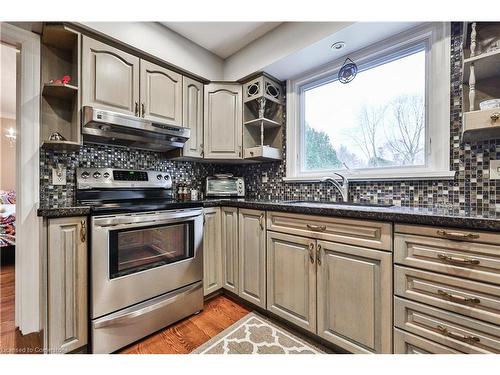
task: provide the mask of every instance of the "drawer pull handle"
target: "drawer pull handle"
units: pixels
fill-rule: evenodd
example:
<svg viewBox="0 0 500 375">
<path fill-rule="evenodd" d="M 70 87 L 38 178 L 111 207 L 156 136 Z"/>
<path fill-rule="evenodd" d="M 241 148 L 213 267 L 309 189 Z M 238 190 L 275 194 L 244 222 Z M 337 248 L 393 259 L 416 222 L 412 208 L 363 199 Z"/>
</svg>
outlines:
<svg viewBox="0 0 500 375">
<path fill-rule="evenodd" d="M 317 265 L 320 266 L 321 266 L 321 253 L 322 247 L 319 243 L 317 246 L 317 249 L 316 257 Z"/>
<path fill-rule="evenodd" d="M 264 230 L 263 217 L 264 219 L 264 213 L 262 213 L 259 218 L 259 225 L 261 230 Z"/>
<path fill-rule="evenodd" d="M 442 290 L 438 290 L 438 294 L 442 297 L 450 301 L 465 304 L 479 304 L 480 302 L 481 301 L 477 298 L 473 297 L 464 297 L 448 293 Z"/>
<path fill-rule="evenodd" d="M 312 264 L 314 264 L 315 257 L 314 252 L 314 243 L 310 243 L 309 246 L 309 257 Z"/>
<path fill-rule="evenodd" d="M 452 232 L 448 232 L 444 230 L 437 230 L 437 234 L 443 237 L 450 238 L 448 239 L 463 240 L 477 239 L 479 238 L 479 234 L 473 233 L 468 233 Z"/>
<path fill-rule="evenodd" d="M 454 257 L 443 254 L 438 254 L 437 257 L 442 261 L 446 263 L 457 265 L 471 266 L 472 265 L 479 265 L 481 261 L 474 259 L 470 259 Z"/>
<path fill-rule="evenodd" d="M 493 113 L 490 117 L 490 119 L 494 122 L 498 120 L 499 118 L 500 120 L 500 113 L 497 112 Z"/>
<path fill-rule="evenodd" d="M 464 342 L 471 344 L 475 344 L 480 342 L 480 338 L 476 336 L 462 335 L 456 333 L 450 332 L 447 328 L 440 325 L 438 325 L 437 328 L 438 331 L 445 336 Z"/>
<path fill-rule="evenodd" d="M 326 225 L 315 225 L 307 224 L 307 228 L 313 231 L 322 232 L 324 232 L 326 229 Z"/>
</svg>

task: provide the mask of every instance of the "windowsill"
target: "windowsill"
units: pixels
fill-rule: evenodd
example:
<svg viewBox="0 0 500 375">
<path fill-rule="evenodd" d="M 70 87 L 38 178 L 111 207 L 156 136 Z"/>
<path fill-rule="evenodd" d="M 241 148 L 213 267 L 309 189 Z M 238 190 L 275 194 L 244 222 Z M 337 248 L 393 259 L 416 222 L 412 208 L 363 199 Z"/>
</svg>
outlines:
<svg viewBox="0 0 500 375">
<path fill-rule="evenodd" d="M 345 173 L 345 176 L 351 181 L 399 181 L 430 180 L 454 180 L 457 171 L 441 171 L 425 172 L 419 171 L 421 172 L 410 172 L 394 174 L 366 173 L 360 174 L 352 173 Z M 327 176 L 336 177 L 332 174 L 325 174 L 321 175 L 317 175 L 294 177 L 286 177 L 282 180 L 287 183 L 297 183 L 320 182 L 323 177 Z"/>
</svg>

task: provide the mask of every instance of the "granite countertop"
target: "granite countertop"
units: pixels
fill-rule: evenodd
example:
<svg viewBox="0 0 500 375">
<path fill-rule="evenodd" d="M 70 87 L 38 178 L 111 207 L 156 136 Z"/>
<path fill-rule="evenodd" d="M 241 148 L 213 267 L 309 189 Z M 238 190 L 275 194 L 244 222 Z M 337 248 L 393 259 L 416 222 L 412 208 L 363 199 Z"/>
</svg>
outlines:
<svg viewBox="0 0 500 375">
<path fill-rule="evenodd" d="M 176 208 L 199 206 L 208 207 L 228 206 L 233 207 L 306 214 L 386 221 L 398 223 L 417 224 L 436 226 L 446 226 L 471 229 L 494 231 L 500 231 L 500 212 L 482 212 L 445 208 L 434 208 L 400 207 L 396 206 L 388 207 L 382 207 L 347 205 L 317 202 L 311 203 L 257 200 L 239 199 L 208 199 L 201 201 L 173 202 Z M 90 215 L 90 207 L 66 207 L 62 208 L 38 209 L 38 215 L 47 218 Z"/>
</svg>

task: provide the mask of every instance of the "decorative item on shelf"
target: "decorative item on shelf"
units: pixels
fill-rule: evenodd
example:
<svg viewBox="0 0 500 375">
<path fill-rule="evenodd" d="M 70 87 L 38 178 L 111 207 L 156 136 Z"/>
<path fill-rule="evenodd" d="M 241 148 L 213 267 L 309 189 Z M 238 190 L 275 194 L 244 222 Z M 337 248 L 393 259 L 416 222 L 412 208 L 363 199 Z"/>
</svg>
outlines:
<svg viewBox="0 0 500 375">
<path fill-rule="evenodd" d="M 485 110 L 490 109 L 500 108 L 500 98 L 496 98 L 496 99 L 485 100 L 480 102 L 479 105 L 481 110 Z"/>
<path fill-rule="evenodd" d="M 66 138 L 63 136 L 58 132 L 53 132 L 49 137 L 49 141 L 66 141 Z"/>
<path fill-rule="evenodd" d="M 349 58 L 346 58 L 346 59 L 343 64 L 338 73 L 338 78 L 341 83 L 345 84 L 351 82 L 355 77 L 357 75 L 358 69 L 357 65 Z"/>
<path fill-rule="evenodd" d="M 71 82 L 72 78 L 72 77 L 68 75 L 64 75 L 61 79 L 52 79 L 48 82 L 51 84 L 68 84 Z"/>
<path fill-rule="evenodd" d="M 262 97 L 258 99 L 259 101 L 259 107 L 258 114 L 258 118 L 264 118 L 265 116 L 265 110 L 266 98 L 264 97 Z"/>
</svg>

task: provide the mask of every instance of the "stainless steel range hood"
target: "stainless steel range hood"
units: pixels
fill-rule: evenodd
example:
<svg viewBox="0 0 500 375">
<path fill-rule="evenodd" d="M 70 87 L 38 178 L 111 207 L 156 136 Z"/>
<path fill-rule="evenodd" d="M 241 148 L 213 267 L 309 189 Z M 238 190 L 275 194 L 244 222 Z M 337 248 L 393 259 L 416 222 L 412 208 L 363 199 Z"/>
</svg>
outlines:
<svg viewBox="0 0 500 375">
<path fill-rule="evenodd" d="M 183 147 L 185 142 L 190 138 L 190 129 L 163 123 L 154 122 L 146 119 L 133 116 L 87 106 L 83 106 L 83 122 L 82 133 L 85 142 L 118 145 L 134 148 L 158 151 L 168 151 Z"/>
</svg>

